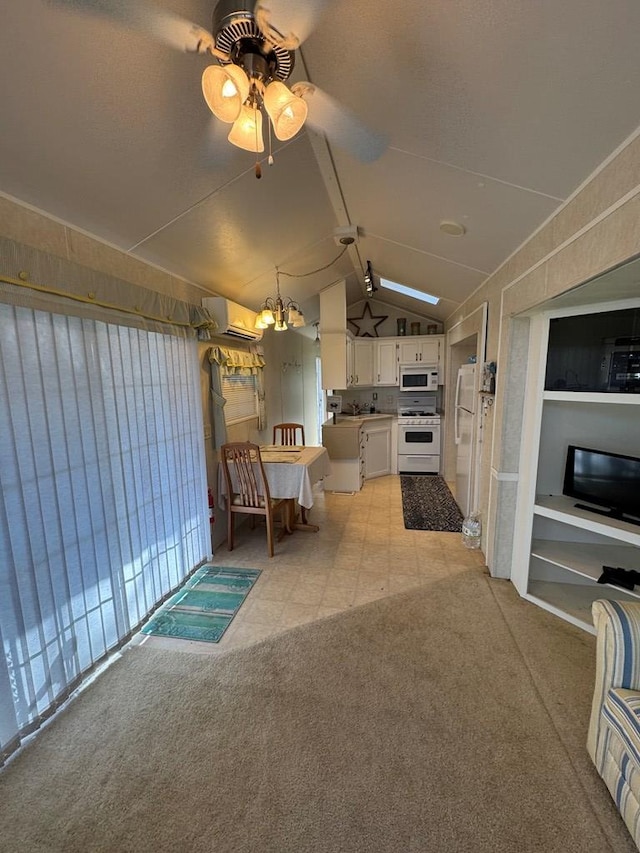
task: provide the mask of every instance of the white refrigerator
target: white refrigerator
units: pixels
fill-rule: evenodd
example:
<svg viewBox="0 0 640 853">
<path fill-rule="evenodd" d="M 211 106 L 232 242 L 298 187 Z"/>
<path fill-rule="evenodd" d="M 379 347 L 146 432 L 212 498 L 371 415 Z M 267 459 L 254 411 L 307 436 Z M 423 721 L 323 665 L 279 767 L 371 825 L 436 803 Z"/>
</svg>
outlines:
<svg viewBox="0 0 640 853">
<path fill-rule="evenodd" d="M 476 381 L 476 364 L 466 364 L 459 367 L 456 384 L 454 418 L 456 453 L 456 500 L 465 518 L 473 509 L 474 470 L 475 458 L 474 450 L 475 438 L 475 422 L 477 402 Z"/>
</svg>

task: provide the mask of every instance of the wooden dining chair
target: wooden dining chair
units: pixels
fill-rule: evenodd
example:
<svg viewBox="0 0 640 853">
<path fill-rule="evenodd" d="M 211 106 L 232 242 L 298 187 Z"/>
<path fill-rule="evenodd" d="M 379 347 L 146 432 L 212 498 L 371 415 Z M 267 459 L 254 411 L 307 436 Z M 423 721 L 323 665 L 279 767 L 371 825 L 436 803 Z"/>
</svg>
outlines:
<svg viewBox="0 0 640 853">
<path fill-rule="evenodd" d="M 305 446 L 305 440 L 304 425 L 297 423 L 283 423 L 274 425 L 273 430 L 273 444 L 280 444 L 286 446 L 296 445 Z M 301 506 L 301 516 L 303 525 L 307 523 L 306 509 Z M 301 440 L 297 441 L 297 434 L 300 430 Z"/>
<path fill-rule="evenodd" d="M 227 535 L 228 551 L 234 550 L 234 514 L 239 513 L 264 516 L 266 523 L 269 557 L 274 557 L 274 518 L 279 512 L 282 523 L 282 535 L 291 531 L 292 499 L 277 499 L 271 498 L 268 484 L 258 445 L 248 442 L 235 442 L 221 445 L 221 460 L 227 491 L 228 528 Z"/>
<path fill-rule="evenodd" d="M 273 426 L 273 444 L 279 444 L 287 446 L 296 445 L 305 446 L 305 440 L 304 425 L 297 423 L 280 423 Z M 298 442 L 297 435 L 300 430 L 301 439 Z"/>
</svg>

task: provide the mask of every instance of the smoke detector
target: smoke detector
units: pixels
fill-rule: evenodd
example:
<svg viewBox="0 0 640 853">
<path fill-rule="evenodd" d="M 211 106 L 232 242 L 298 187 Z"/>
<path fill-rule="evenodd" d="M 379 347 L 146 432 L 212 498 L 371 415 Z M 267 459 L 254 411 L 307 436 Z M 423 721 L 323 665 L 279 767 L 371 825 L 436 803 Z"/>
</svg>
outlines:
<svg viewBox="0 0 640 853">
<path fill-rule="evenodd" d="M 345 246 L 355 244 L 359 242 L 358 227 L 354 225 L 347 225 L 349 226 L 339 227 L 334 230 L 333 234 L 336 244 Z"/>
<path fill-rule="evenodd" d="M 460 223 L 453 221 L 442 221 L 439 226 L 440 230 L 444 233 L 450 236 L 457 237 L 463 236 L 466 232 L 465 227 Z"/>
</svg>

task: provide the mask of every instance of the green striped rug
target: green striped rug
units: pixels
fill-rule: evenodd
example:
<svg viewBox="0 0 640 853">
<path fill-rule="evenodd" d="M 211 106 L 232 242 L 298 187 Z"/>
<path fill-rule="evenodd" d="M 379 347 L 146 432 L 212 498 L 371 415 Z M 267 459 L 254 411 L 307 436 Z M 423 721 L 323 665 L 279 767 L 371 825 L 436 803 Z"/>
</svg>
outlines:
<svg viewBox="0 0 640 853">
<path fill-rule="evenodd" d="M 141 630 L 145 634 L 159 636 L 217 643 L 222 637 L 261 572 L 255 569 L 240 569 L 221 567 L 206 564 L 196 571 L 183 587 L 167 601 Z"/>
</svg>

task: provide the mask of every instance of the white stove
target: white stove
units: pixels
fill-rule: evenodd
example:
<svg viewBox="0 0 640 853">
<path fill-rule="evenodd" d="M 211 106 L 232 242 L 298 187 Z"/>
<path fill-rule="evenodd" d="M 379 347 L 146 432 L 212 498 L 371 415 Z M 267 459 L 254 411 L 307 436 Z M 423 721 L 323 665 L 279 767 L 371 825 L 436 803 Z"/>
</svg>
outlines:
<svg viewBox="0 0 640 853">
<path fill-rule="evenodd" d="M 439 473 L 440 463 L 440 416 L 436 411 L 436 401 L 434 394 L 402 401 L 398 406 L 398 473 Z"/>
</svg>

